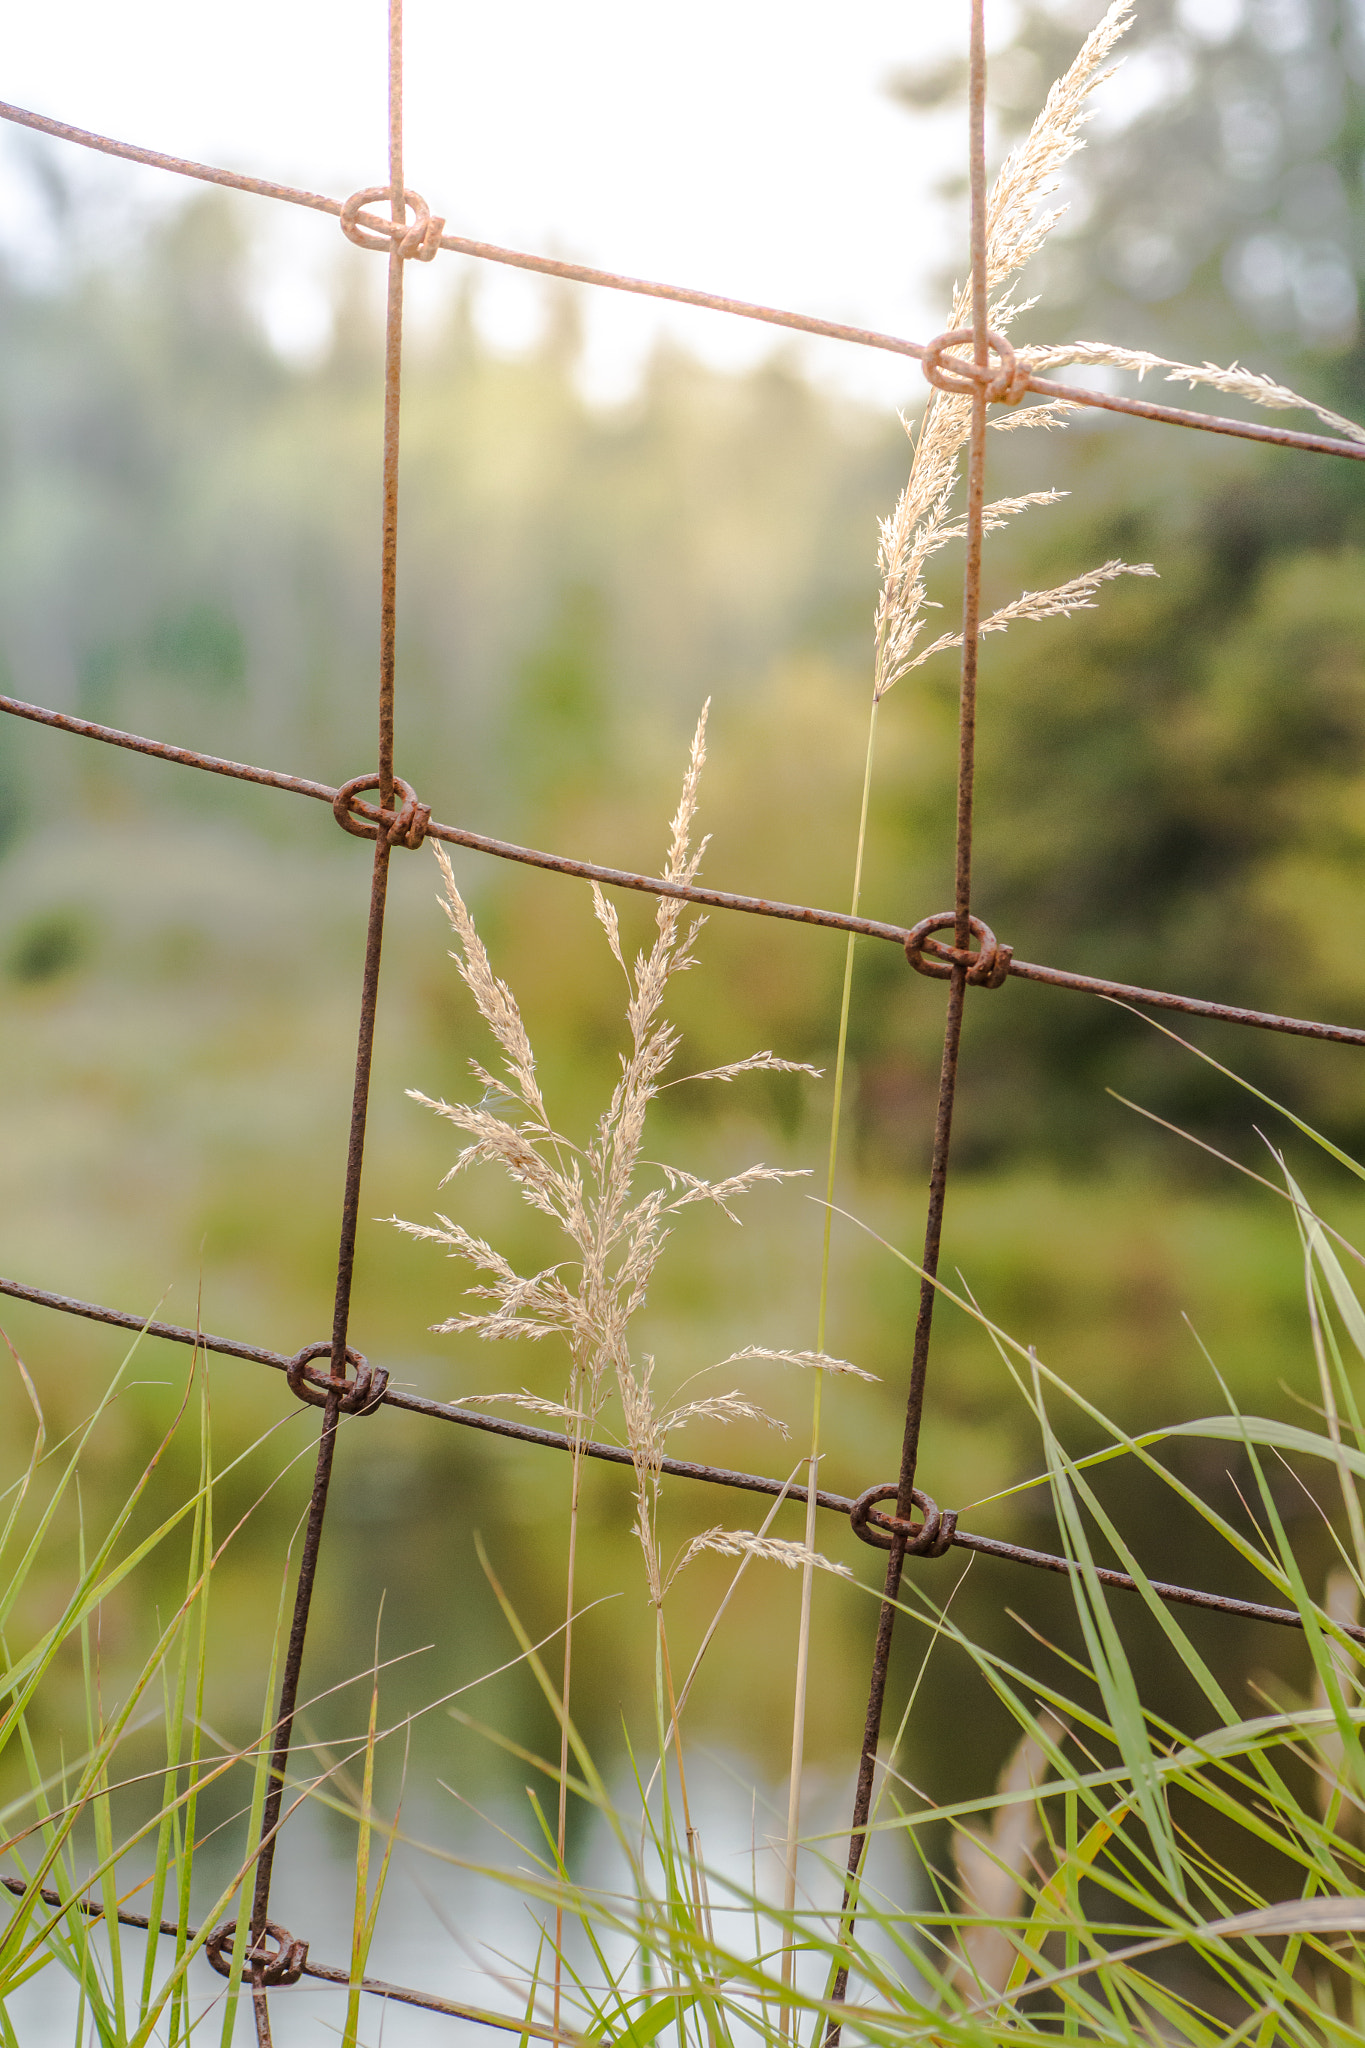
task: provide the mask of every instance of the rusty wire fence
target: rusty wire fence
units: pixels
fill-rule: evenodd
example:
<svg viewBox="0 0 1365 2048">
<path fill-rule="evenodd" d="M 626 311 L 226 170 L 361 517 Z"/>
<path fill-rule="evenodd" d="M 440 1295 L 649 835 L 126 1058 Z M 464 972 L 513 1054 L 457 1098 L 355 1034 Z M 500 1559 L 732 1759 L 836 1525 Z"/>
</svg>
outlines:
<svg viewBox="0 0 1365 2048">
<path fill-rule="evenodd" d="M 1277 1015 L 1019 961 L 972 910 L 973 801 L 986 431 L 991 406 L 1015 406 L 1030 396 L 1307 453 L 1365 462 L 1365 443 L 1190 411 L 1036 375 L 987 320 L 984 0 L 972 0 L 969 81 L 971 324 L 921 343 L 809 315 L 578 265 L 456 236 L 404 180 L 401 0 L 389 0 L 388 85 L 389 181 L 339 200 L 117 141 L 0 101 L 0 118 L 83 148 L 335 217 L 348 240 L 386 258 L 377 766 L 339 786 L 193 751 L 0 694 L 3 713 L 187 768 L 303 796 L 330 806 L 338 826 L 374 845 L 331 1335 L 291 1356 L 1 1278 L 0 1293 L 49 1309 L 283 1372 L 296 1399 L 322 1411 L 313 1482 L 275 1717 L 246 1954 L 258 2044 L 271 2041 L 268 1992 L 308 1979 L 347 1986 L 349 1971 L 317 1961 L 272 1913 L 272 1881 L 305 1647 L 340 1420 L 389 1408 L 555 1451 L 631 1466 L 632 1452 L 402 1392 L 349 1341 L 352 1285 L 389 866 L 394 849 L 416 850 L 426 837 L 553 873 L 744 915 L 787 920 L 897 945 L 915 972 L 948 984 L 920 1288 L 897 1478 L 871 1484 L 856 1499 L 816 1489 L 814 1507 L 848 1519 L 861 1541 L 887 1554 L 850 1834 L 841 1928 L 849 1935 L 869 1820 L 898 1595 L 906 1557 L 939 1558 L 955 1548 L 1062 1575 L 1078 1569 L 1071 1559 L 972 1533 L 916 1483 L 966 991 L 999 989 L 1010 979 L 1296 1036 L 1365 1047 L 1365 1029 Z M 970 396 L 953 909 L 927 915 L 911 927 L 645 875 L 522 846 L 431 818 L 431 808 L 395 770 L 397 530 L 404 272 L 407 261 L 432 262 L 442 250 L 594 287 L 660 299 L 917 360 L 933 388 Z M 531 2019 L 512 2020 L 438 1995 L 366 1977 L 360 1988 L 391 2001 L 530 2035 L 568 2038 Z M 1298 1611 L 1150 1579 L 1146 1587 L 1162 1600 L 1285 1627 L 1303 1628 Z M 803 1484 L 663 1456 L 662 1475 L 807 1504 Z M 202 1931 L 120 1909 L 120 1923 L 198 1942 L 219 1973 L 229 1975 L 235 1922 Z M 1139 1591 L 1128 1573 L 1092 1566 L 1101 1585 Z M 836 2008 L 847 1992 L 846 1966 L 832 1988 Z M 42 1891 L 45 1903 L 72 1910 L 57 1892 Z M 77 1908 L 98 1920 L 105 1909 L 92 1901 Z M 1365 1626 L 1338 1624 L 1364 1644 Z M 825 2046 L 839 2041 L 837 2010 Z M 22 1896 L 22 1880 L 1 1881 Z"/>
</svg>

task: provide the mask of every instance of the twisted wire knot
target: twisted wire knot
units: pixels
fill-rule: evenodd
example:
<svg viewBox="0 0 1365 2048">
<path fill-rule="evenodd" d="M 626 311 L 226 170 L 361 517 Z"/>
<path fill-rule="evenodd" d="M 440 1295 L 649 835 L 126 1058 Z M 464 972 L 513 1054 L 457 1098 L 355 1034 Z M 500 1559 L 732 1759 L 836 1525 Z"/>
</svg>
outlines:
<svg viewBox="0 0 1365 2048">
<path fill-rule="evenodd" d="M 374 773 L 349 779 L 336 793 L 332 806 L 337 821 L 349 834 L 372 840 L 378 838 L 382 829 L 386 843 L 391 846 L 402 845 L 414 850 L 420 846 L 430 823 L 430 806 L 419 802 L 411 786 L 398 776 L 393 777 L 394 790 L 403 800 L 398 811 L 385 810 L 371 804 L 355 803 L 359 791 L 380 786 L 381 777 Z"/>
<path fill-rule="evenodd" d="M 1005 337 L 994 330 L 987 330 L 986 339 L 998 361 L 996 367 L 978 364 L 955 353 L 944 360 L 946 351 L 972 345 L 974 338 L 973 329 L 958 328 L 939 335 L 927 345 L 922 360 L 923 373 L 931 384 L 942 391 L 969 394 L 981 386 L 987 401 L 1015 406 L 1026 393 L 1030 374 L 1029 365 L 1021 362 Z"/>
<path fill-rule="evenodd" d="M 328 1341 L 306 1347 L 296 1354 L 286 1369 L 289 1386 L 299 1400 L 309 1405 L 325 1408 L 332 1395 L 339 1395 L 339 1412 L 349 1415 L 374 1413 L 384 1398 L 389 1376 L 385 1369 L 371 1366 L 361 1353 L 348 1346 L 345 1359 L 356 1369 L 354 1379 L 338 1378 L 310 1369 L 310 1361 L 331 1356 L 333 1345 Z"/>
<path fill-rule="evenodd" d="M 299 1981 L 307 1963 L 308 1943 L 291 1935 L 277 1923 L 267 1923 L 262 1939 L 248 1947 L 245 1957 L 245 1970 L 248 1975 L 259 1965 L 262 1982 L 267 1985 L 291 1985 Z M 230 1952 L 238 1923 L 234 1920 L 219 1925 L 205 1943 L 204 1953 L 213 1969 L 225 1977 L 231 1976 Z"/>
<path fill-rule="evenodd" d="M 445 225 L 444 217 L 432 215 L 426 201 L 415 191 L 405 188 L 403 195 L 405 210 L 410 210 L 415 216 L 411 222 L 398 222 L 366 214 L 364 227 L 359 222 L 361 210 L 370 205 L 391 200 L 391 187 L 364 188 L 352 195 L 341 209 L 340 222 L 343 233 L 357 246 L 373 250 L 392 251 L 400 257 L 429 262 L 437 255 Z"/>
<path fill-rule="evenodd" d="M 952 1546 L 958 1517 L 956 1511 L 940 1510 L 932 1498 L 918 1488 L 912 1489 L 912 1498 L 923 1518 L 918 1524 L 875 1512 L 875 1503 L 882 1500 L 896 1500 L 899 1490 L 896 1482 L 867 1489 L 854 1503 L 850 1513 L 850 1522 L 855 1534 L 869 1546 L 890 1550 L 898 1538 L 903 1540 L 906 1555 L 941 1557 Z"/>
<path fill-rule="evenodd" d="M 999 988 L 1008 976 L 1014 948 L 999 943 L 990 928 L 974 915 L 969 918 L 970 929 L 978 941 L 978 951 L 973 951 L 942 943 L 930 936 L 934 931 L 955 928 L 955 912 L 943 912 L 926 917 L 914 926 L 904 942 L 907 961 L 918 972 L 935 979 L 949 979 L 955 967 L 966 967 L 966 981 L 972 985 Z"/>
</svg>

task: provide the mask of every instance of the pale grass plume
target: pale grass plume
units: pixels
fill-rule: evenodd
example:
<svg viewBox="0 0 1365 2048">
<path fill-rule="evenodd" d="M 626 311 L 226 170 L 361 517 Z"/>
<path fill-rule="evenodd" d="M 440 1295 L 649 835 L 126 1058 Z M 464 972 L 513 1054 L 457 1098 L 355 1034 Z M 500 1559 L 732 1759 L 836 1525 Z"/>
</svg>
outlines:
<svg viewBox="0 0 1365 2048">
<path fill-rule="evenodd" d="M 1039 249 L 1065 210 L 1061 207 L 1039 214 L 1039 208 L 1056 190 L 1061 167 L 1083 146 L 1081 131 L 1091 112 L 1090 97 L 1109 74 L 1104 68 L 1118 40 L 1133 24 L 1133 0 L 1115 0 L 1087 38 L 1069 69 L 1051 86 L 1041 111 L 1023 142 L 1008 155 L 993 184 L 987 220 L 987 283 L 992 290 L 1019 271 Z M 970 309 L 970 287 L 962 287 L 955 300 L 953 326 L 964 325 Z M 1019 308 L 993 307 L 991 325 L 998 326 Z"/>
<path fill-rule="evenodd" d="M 1224 368 L 1207 361 L 1198 366 L 1138 350 L 1101 342 L 1079 341 L 1062 345 L 1035 345 L 1019 349 L 1020 358 L 1040 372 L 1064 365 L 1105 366 L 1135 372 L 1140 382 L 1151 371 L 1164 371 L 1166 382 L 1209 387 L 1269 409 L 1307 411 L 1353 440 L 1365 442 L 1365 426 L 1298 393 L 1265 374 L 1252 371 L 1236 363 Z M 1025 412 L 1015 423 L 1026 421 L 1031 415 Z"/>
<path fill-rule="evenodd" d="M 953 1847 L 958 1879 L 959 1911 L 980 1924 L 962 1927 L 955 1941 L 954 1975 L 987 1994 L 1005 1991 L 1019 1951 L 1006 1927 L 985 1923 L 1017 1920 L 1026 1909 L 1043 1834 L 1039 1805 L 1019 1796 L 1046 1782 L 1052 1750 L 1065 1734 L 1065 1726 L 1050 1710 L 1043 1713 L 1036 1732 L 1027 1730 L 1004 1766 L 996 1783 L 1003 1802 L 988 1829 L 963 1826 L 954 1830 Z"/>
<path fill-rule="evenodd" d="M 1060 503 L 1070 493 L 1053 488 L 995 501 L 983 506 L 983 532 L 997 531 L 1024 510 Z M 943 529 L 941 536 L 943 542 L 966 538 L 966 524 L 962 522 Z"/>
<path fill-rule="evenodd" d="M 724 1066 L 676 1077 L 663 1085 L 667 1087 L 680 1086 L 687 1082 L 713 1080 L 727 1083 L 745 1072 L 800 1073 L 815 1079 L 823 1078 L 824 1070 L 803 1062 L 790 1061 L 779 1058 L 768 1049 Z"/>
<path fill-rule="evenodd" d="M 1069 616 L 1078 611 L 1095 609 L 1094 598 L 1104 583 L 1123 575 L 1155 577 L 1158 573 L 1152 564 L 1128 564 L 1116 559 L 1112 560 L 1063 584 L 1041 592 L 1027 592 L 981 621 L 978 628 L 979 636 L 1006 630 L 1011 624 Z M 956 632 L 943 635 L 922 650 L 909 665 L 916 669 L 937 653 L 962 645 L 962 633 Z"/>
<path fill-rule="evenodd" d="M 855 1576 L 847 1567 L 800 1543 L 756 1534 L 747 1530 L 728 1530 L 718 1525 L 693 1539 L 670 1575 L 670 1582 L 698 1556 L 706 1553 L 778 1563 L 789 1569 L 797 1570 L 810 1566 L 851 1581 Z"/>
<path fill-rule="evenodd" d="M 964 531 L 950 513 L 971 418 L 971 398 L 934 389 L 916 431 L 904 422 L 914 444 L 910 476 L 892 515 L 880 524 L 878 558 L 882 582 L 874 620 L 874 701 L 879 701 L 911 667 L 928 603 L 924 571 L 935 554 Z M 1020 270 L 1037 251 L 1060 217 L 1060 209 L 1038 212 L 1055 188 L 1060 169 L 1079 147 L 1090 95 L 1105 75 L 1104 66 L 1115 43 L 1131 24 L 1131 0 L 1115 0 L 1064 76 L 1054 84 L 1026 139 L 1008 156 L 992 186 L 987 209 L 987 283 L 992 292 Z M 986 515 L 993 527 L 1034 506 L 1055 502 L 1057 493 L 1041 492 L 995 503 Z M 1004 331 L 1023 309 L 1007 291 L 992 299 L 989 324 Z M 964 284 L 956 291 L 948 328 L 965 326 L 970 313 L 970 288 Z M 1016 417 L 1030 420 L 1037 408 Z"/>
<path fill-rule="evenodd" d="M 558 1419 L 574 1430 L 581 1430 L 588 1420 L 581 1411 L 572 1409 L 563 1403 L 543 1398 L 524 1388 L 518 1391 L 501 1391 L 482 1394 L 461 1393 L 460 1406 L 505 1404 Z"/>
<path fill-rule="evenodd" d="M 1316 1803 L 1321 1816 L 1340 1837 L 1360 1839 L 1362 1832 L 1361 1797 L 1345 1755 L 1345 1743 L 1335 1724 L 1317 1734 L 1313 1763 L 1317 1774 Z M 1360 1592 L 1356 1578 L 1349 1568 L 1338 1566 L 1328 1572 L 1323 1601 L 1324 1610 L 1341 1627 L 1351 1627 L 1359 1622 Z M 1342 1699 L 1351 1710 L 1359 1705 L 1361 1688 L 1358 1662 L 1336 1636 L 1325 1636 L 1325 1645 Z M 1313 1707 L 1326 1708 L 1331 1704 L 1321 1673 L 1315 1670 L 1311 1696 Z"/>
<path fill-rule="evenodd" d="M 1068 400 L 1052 400 L 1045 403 L 1005 410 L 988 420 L 988 424 L 994 431 L 1007 432 L 1025 428 L 1041 427 L 1048 430 L 1066 425 L 1071 415 L 1080 409 L 1077 402 Z"/>
<path fill-rule="evenodd" d="M 767 1361 L 839 1375 L 851 1376 L 869 1383 L 879 1383 L 879 1377 L 848 1361 L 818 1351 L 782 1349 L 748 1345 L 719 1363 L 718 1370 L 737 1363 L 752 1361 Z"/>
<path fill-rule="evenodd" d="M 763 1181 L 779 1181 L 799 1177 L 808 1177 L 811 1169 L 776 1169 L 760 1164 L 718 1181 L 708 1181 L 692 1175 L 683 1169 L 660 1162 L 659 1167 L 676 1196 L 669 1208 L 675 1211 L 698 1201 L 709 1201 L 719 1208 L 734 1223 L 741 1221 L 729 1205 L 732 1201 Z"/>
<path fill-rule="evenodd" d="M 545 1125 L 545 1109 L 535 1077 L 535 1060 L 516 1001 L 507 985 L 494 975 L 486 951 L 457 887 L 449 858 L 439 842 L 431 842 L 444 881 L 443 906 L 459 941 L 459 949 L 450 954 L 491 1032 L 502 1048 L 506 1070 L 521 1101 Z"/>
<path fill-rule="evenodd" d="M 723 1423 L 744 1422 L 761 1423 L 774 1429 L 786 1439 L 791 1434 L 785 1423 L 742 1396 L 736 1389 L 726 1393 L 701 1398 L 668 1410 L 661 1420 L 666 1431 L 671 1432 L 690 1421 L 711 1420 Z"/>
<path fill-rule="evenodd" d="M 705 1202 L 737 1223 L 734 1205 L 755 1186 L 787 1180 L 788 1171 L 760 1164 L 714 1179 L 643 1157 L 648 1107 L 664 1087 L 680 1041 L 663 1008 L 669 984 L 694 964 L 694 940 L 702 922 L 679 898 L 656 898 L 652 943 L 628 958 L 614 905 L 593 884 L 593 911 L 627 983 L 626 1045 L 611 1098 L 582 1146 L 555 1128 L 539 1089 L 534 1052 L 514 994 L 494 972 L 444 849 L 437 847 L 442 903 L 458 944 L 452 957 L 502 1055 L 503 1079 L 470 1062 L 481 1100 L 454 1104 L 411 1090 L 411 1097 L 457 1128 L 465 1141 L 441 1185 L 484 1163 L 500 1167 L 531 1206 L 553 1221 L 565 1243 L 563 1255 L 535 1272 L 521 1273 L 500 1251 L 442 1213 L 432 1225 L 388 1219 L 416 1240 L 433 1243 L 474 1271 L 468 1307 L 435 1326 L 437 1333 L 472 1335 L 484 1341 L 560 1338 L 568 1355 L 567 1385 L 554 1398 L 525 1388 L 469 1397 L 482 1404 L 502 1402 L 557 1418 L 578 1443 L 593 1429 L 609 1397 L 615 1395 L 636 1475 L 636 1522 L 652 1599 L 662 1600 L 663 1580 L 654 1536 L 659 1471 L 668 1431 L 698 1421 L 775 1423 L 737 1390 L 669 1408 L 655 1400 L 653 1358 L 635 1358 L 629 1326 L 647 1297 L 657 1262 L 680 1212 Z M 664 878 L 688 885 L 696 878 L 706 843 L 694 830 L 706 745 L 706 706 L 691 743 L 662 871 Z M 689 1078 L 731 1081 L 747 1071 L 816 1071 L 766 1051 Z"/>
</svg>

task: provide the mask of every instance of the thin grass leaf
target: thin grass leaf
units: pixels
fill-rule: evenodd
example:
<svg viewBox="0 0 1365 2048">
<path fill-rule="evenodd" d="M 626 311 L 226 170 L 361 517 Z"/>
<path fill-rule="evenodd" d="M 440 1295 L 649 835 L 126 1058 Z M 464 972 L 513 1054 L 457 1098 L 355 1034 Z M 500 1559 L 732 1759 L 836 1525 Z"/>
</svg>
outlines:
<svg viewBox="0 0 1365 2048">
<path fill-rule="evenodd" d="M 1071 1577 L 1076 1606 L 1094 1676 L 1102 1695 L 1115 1740 L 1131 1776 L 1135 1806 L 1147 1830 L 1170 1889 L 1178 1899 L 1185 1896 L 1185 1882 L 1178 1851 L 1172 1836 L 1169 1812 L 1162 1793 L 1137 1686 L 1122 1640 L 1112 1618 L 1077 1502 L 1070 1461 L 1051 1428 L 1038 1379 L 1035 1374 L 1035 1411 L 1042 1431 L 1058 1523 L 1067 1553 L 1080 1569 Z"/>
<path fill-rule="evenodd" d="M 236 1918 L 220 2038 L 222 2048 L 231 2048 L 250 1935 L 249 1905 L 256 1864 L 262 1845 L 262 1828 L 273 1747 L 274 1712 L 280 1651 L 284 1636 L 291 1576 L 292 1544 L 286 1554 L 280 1585 L 275 1623 L 271 1638 L 271 1654 L 263 1692 L 262 1716 L 258 1737 L 246 1836 L 250 1850 L 236 1889 Z M 186 1950 L 186 1964 L 192 1951 Z"/>
</svg>

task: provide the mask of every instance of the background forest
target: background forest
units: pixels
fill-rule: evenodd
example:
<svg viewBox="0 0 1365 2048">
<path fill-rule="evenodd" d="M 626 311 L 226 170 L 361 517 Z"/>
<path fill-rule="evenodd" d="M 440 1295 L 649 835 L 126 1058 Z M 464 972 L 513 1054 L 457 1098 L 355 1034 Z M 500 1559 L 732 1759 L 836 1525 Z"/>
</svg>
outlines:
<svg viewBox="0 0 1365 2048">
<path fill-rule="evenodd" d="M 472 278 L 408 345 L 402 493 L 398 764 L 439 818 L 602 861 L 655 868 L 698 709 L 712 699 L 705 877 L 712 884 L 840 907 L 850 887 L 868 709 L 876 535 L 908 466 L 900 424 L 821 395 L 789 352 L 729 379 L 662 352 L 629 402 L 590 409 L 575 387 L 575 298 L 547 291 L 540 344 L 509 359 L 480 341 Z M 1094 418 L 1056 434 L 995 437 L 992 491 L 1067 490 L 988 545 L 988 601 L 1114 555 L 1155 564 L 1161 580 L 1110 586 L 1089 615 L 1016 629 L 983 650 L 977 909 L 1024 958 L 1308 1017 L 1365 1018 L 1365 499 L 1359 467 Z M 322 1336 L 329 1314 L 368 856 L 317 807 L 199 777 L 0 720 L 0 1271 L 145 1313 L 203 1326 L 288 1350 Z M 332 346 L 307 366 L 274 355 L 250 313 L 250 204 L 195 197 L 114 260 L 92 251 L 40 284 L 18 263 L 0 277 L 0 688 L 115 725 L 338 783 L 369 763 L 375 658 L 380 342 L 366 259 L 343 252 Z M 1253 1104 L 1145 1021 L 1107 1004 L 1015 983 L 970 1005 L 944 1273 L 961 1272 L 991 1315 L 1129 1424 L 1205 1412 L 1210 1378 L 1192 1327 L 1243 1400 L 1276 1415 L 1312 1391 L 1299 1245 L 1282 1206 L 1113 1099 L 1123 1095 L 1261 1170 Z M 1100 338 L 1263 369 L 1359 419 L 1365 412 L 1358 284 L 1365 262 L 1365 19 L 1342 0 L 1145 0 L 1123 75 L 1081 156 L 1024 339 Z M 818 1176 L 756 1194 L 736 1231 L 723 1217 L 687 1223 L 662 1266 L 646 1319 L 653 1349 L 692 1370 L 748 1345 L 813 1344 L 823 1162 L 843 954 L 837 938 L 714 917 L 678 1001 L 687 1073 L 764 1049 L 827 1070 L 663 1097 L 660 1151 L 702 1173 L 762 1157 Z M 392 1678 L 396 1700 L 429 1698 L 504 1661 L 502 1625 L 472 1553 L 477 1528 L 537 1634 L 553 1626 L 562 1587 L 537 1561 L 568 1484 L 556 1461 L 390 1416 L 345 1432 L 309 1658 L 313 1690 L 368 1661 L 381 1593 L 386 1654 L 436 1646 Z M 363 1214 L 428 1218 L 454 1143 L 403 1091 L 463 1097 L 482 1034 L 449 960 L 430 854 L 396 856 Z M 615 1078 L 622 999 L 584 888 L 462 856 L 456 867 L 497 967 L 519 994 L 559 1116 L 585 1130 Z M 941 991 L 869 945 L 856 965 L 841 1206 L 916 1256 L 941 1028 Z M 863 907 L 905 924 L 950 902 L 956 669 L 946 654 L 899 684 L 884 708 Z M 428 1331 L 461 1308 L 462 1268 L 368 1220 L 362 1232 L 353 1339 L 398 1379 L 445 1399 L 540 1382 L 537 1359 Z M 824 1479 L 850 1493 L 894 1471 L 915 1280 L 866 1234 L 838 1225 L 828 1349 L 881 1377 L 832 1401 Z M 978 1331 L 947 1312 L 938 1329 L 923 1480 L 941 1503 L 979 1501 L 1027 1474 L 997 1362 Z M 584 1600 L 627 1589 L 585 1619 L 581 1713 L 608 1749 L 640 1693 L 631 1663 L 648 1630 L 629 1555 L 629 1492 L 610 1471 L 587 1475 Z M 760 1772 L 783 1773 L 796 1587 L 770 1575 L 702 1677 L 694 1731 L 743 1728 Z M 1194 1024 L 1187 1035 L 1349 1149 L 1365 1147 L 1365 1073 L 1357 1053 Z M 218 1614 L 237 1651 L 215 1678 L 221 1719 L 255 1717 L 281 1547 L 305 1496 L 298 1467 L 249 1523 Z M 859 1728 L 870 1610 L 822 1584 L 809 1742 L 838 1796 Z M 85 1413 L 123 1347 L 115 1337 L 7 1304 L 4 1320 L 59 1434 Z M 1097 10 L 1027 7 L 991 70 L 997 155 Z M 1008 1731 L 925 1713 L 910 1735 L 917 1775 L 946 1785 L 990 1779 Z M 185 1369 L 151 1345 L 101 1447 L 112 1497 Z M 979 1632 L 1009 1634 L 1008 1601 L 1067 1639 L 1066 1594 L 982 1566 L 961 1595 Z M 217 1426 L 227 1449 L 292 1404 L 273 1381 L 226 1362 L 212 1369 Z M 761 1432 L 700 1423 L 679 1451 L 784 1472 L 799 1455 Z M 1297 1672 L 1298 1647 L 1208 1622 L 1199 1639 L 1229 1673 Z M 490 1175 L 465 1220 L 506 1248 L 531 1243 L 532 1221 Z M 915 119 L 957 121 L 961 78 L 949 71 L 888 81 Z M 60 236 L 69 201 L 58 151 L 10 141 Z M 551 1724 L 529 1690 L 509 1682 L 478 1712 L 544 1747 Z M 1197 1578 L 1197 1537 L 1168 1518 L 1144 1531 L 1150 1570 Z M 1038 1495 L 976 1511 L 973 1525 L 1052 1541 Z M 481 1749 L 446 1719 L 421 1737 L 452 1781 Z M 1309 1183 L 1349 1235 L 1365 1201 L 1306 1163 Z M 296 1414 L 264 1455 L 284 1467 L 314 1429 Z M 685 1537 L 712 1506 L 672 1494 L 669 1527 Z M 701 1571 L 673 1597 L 704 1621 L 714 1593 Z M 809 1390 L 764 1389 L 799 1432 Z M 868 1555 L 837 1529 L 826 1544 L 868 1578 Z M 1319 1532 L 1293 1489 L 1312 1583 Z M 631 944 L 649 912 L 620 905 Z M 953 614 L 956 567 L 933 590 Z"/>
</svg>

